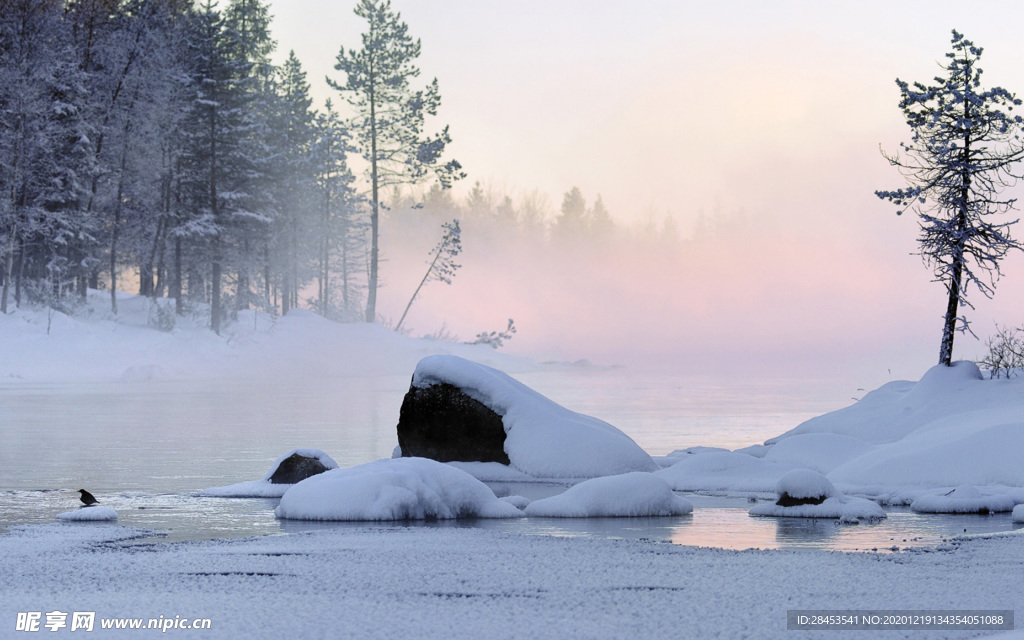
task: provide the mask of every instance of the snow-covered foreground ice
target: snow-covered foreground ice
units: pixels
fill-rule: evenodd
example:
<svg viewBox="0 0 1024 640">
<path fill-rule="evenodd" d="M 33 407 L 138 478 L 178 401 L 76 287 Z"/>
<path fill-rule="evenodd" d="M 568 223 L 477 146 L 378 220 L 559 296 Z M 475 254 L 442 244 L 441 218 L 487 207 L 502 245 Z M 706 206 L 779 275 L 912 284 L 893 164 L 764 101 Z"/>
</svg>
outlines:
<svg viewBox="0 0 1024 640">
<path fill-rule="evenodd" d="M 792 639 L 794 632 L 785 630 L 787 609 L 1024 609 L 1024 535 L 952 543 L 939 550 L 888 555 L 759 551 L 740 552 L 675 546 L 655 542 L 522 536 L 481 530 L 359 527 L 256 539 L 187 543 L 132 544 L 133 530 L 118 526 L 45 525 L 20 528 L 0 538 L 0 617 L 5 638 L 13 632 L 17 612 L 95 611 L 97 627 L 109 618 L 208 618 L 211 627 L 193 635 L 206 638 L 358 637 L 453 640 L 463 638 L 609 639 L 628 637 L 651 639 L 725 638 Z M 931 631 L 892 636 L 935 639 L 971 637 L 972 633 Z M 151 637 L 161 632 L 124 631 L 125 637 Z M 801 638 L 835 637 L 834 633 L 798 632 Z"/>
</svg>

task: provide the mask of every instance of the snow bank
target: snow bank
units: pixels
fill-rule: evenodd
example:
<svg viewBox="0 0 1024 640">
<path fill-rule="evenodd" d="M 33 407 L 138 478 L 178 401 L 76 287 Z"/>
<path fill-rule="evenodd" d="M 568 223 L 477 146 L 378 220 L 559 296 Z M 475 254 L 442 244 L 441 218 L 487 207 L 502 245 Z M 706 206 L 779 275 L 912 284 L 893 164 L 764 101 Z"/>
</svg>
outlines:
<svg viewBox="0 0 1024 640">
<path fill-rule="evenodd" d="M 777 482 L 784 474 L 792 469 L 792 465 L 778 463 L 740 453 L 724 451 L 712 451 L 684 456 L 674 465 L 656 472 L 655 475 L 666 481 L 672 489 L 679 491 L 724 491 L 769 493 L 773 491 Z"/>
<path fill-rule="evenodd" d="M 467 473 L 443 463 L 421 458 L 399 458 L 381 460 L 345 469 L 335 469 L 309 478 L 292 486 L 283 496 L 275 512 L 276 516 L 283 519 L 358 521 L 425 519 L 450 519 L 468 517 L 502 518 L 523 516 L 523 512 L 507 502 L 499 500 L 488 487 Z"/>
<path fill-rule="evenodd" d="M 293 485 L 269 482 L 282 463 L 291 456 L 296 454 L 303 457 L 315 459 L 328 469 L 335 469 L 339 467 L 331 457 L 322 450 L 310 448 L 295 448 L 277 458 L 261 480 L 243 482 L 225 486 L 208 488 L 200 491 L 198 495 L 205 497 L 245 498 L 280 498 Z"/>
<path fill-rule="evenodd" d="M 412 385 L 421 388 L 442 383 L 452 384 L 502 417 L 506 438 L 504 447 L 513 467 L 529 475 L 540 478 L 589 478 L 639 471 L 653 471 L 659 468 L 649 455 L 624 433 L 606 422 L 568 410 L 498 370 L 454 356 L 429 356 L 421 360 L 414 373 Z"/>
<path fill-rule="evenodd" d="M 633 472 L 625 474 L 591 479 L 571 487 L 561 494 L 532 502 L 525 509 L 527 515 L 550 517 L 608 517 L 669 516 L 689 514 L 693 511 L 693 505 L 688 500 L 674 494 L 665 481 L 650 473 Z"/>
<path fill-rule="evenodd" d="M 1014 510 L 1015 502 L 1012 496 L 1005 494 L 990 494 L 981 492 L 978 488 L 968 485 L 963 485 L 945 493 L 931 493 L 920 496 L 912 502 L 911 507 L 913 511 L 924 513 L 979 513 L 1002 512 Z"/>
<path fill-rule="evenodd" d="M 111 521 L 115 521 L 118 516 L 116 511 L 109 507 L 92 505 L 94 506 L 82 507 L 76 510 L 58 514 L 56 518 L 61 521 L 70 522 Z"/>
<path fill-rule="evenodd" d="M 1013 522 L 1018 523 L 1024 523 L 1024 504 L 1020 504 L 1015 506 L 1012 512 L 1012 518 Z"/>
<path fill-rule="evenodd" d="M 1024 437 L 1024 377 L 987 381 L 973 362 L 956 362 L 952 367 L 934 366 L 917 382 L 892 382 L 872 392 L 852 406 L 808 420 L 792 430 L 766 442 L 769 447 L 765 460 L 790 463 L 827 472 L 829 479 L 849 492 L 893 493 L 896 487 L 923 489 L 964 485 L 1024 487 Z"/>
<path fill-rule="evenodd" d="M 219 337 L 209 330 L 209 306 L 201 304 L 187 314 L 174 317 L 174 328 L 163 332 L 155 326 L 156 308 L 148 297 L 117 292 L 118 314 L 111 313 L 109 291 L 89 290 L 85 305 L 70 316 L 25 304 L 0 317 L 0 342 L 5 346 L 0 363 L 0 379 L 9 382 L 121 381 L 140 384 L 155 380 L 268 379 L 407 374 L 424 355 L 435 353 L 459 355 L 508 370 L 536 370 L 537 364 L 529 359 L 499 352 L 487 346 L 405 337 L 374 323 L 334 323 L 304 309 L 294 309 L 280 318 L 249 310 L 239 311 L 237 321 L 225 325 Z M 173 306 L 173 301 L 161 298 L 156 304 Z"/>
</svg>

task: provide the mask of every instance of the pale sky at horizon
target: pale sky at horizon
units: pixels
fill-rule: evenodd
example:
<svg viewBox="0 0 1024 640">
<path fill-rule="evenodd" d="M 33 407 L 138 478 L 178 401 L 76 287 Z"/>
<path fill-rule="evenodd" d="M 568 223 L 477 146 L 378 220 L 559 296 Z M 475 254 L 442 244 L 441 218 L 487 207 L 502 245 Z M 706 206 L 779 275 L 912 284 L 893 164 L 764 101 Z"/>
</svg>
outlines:
<svg viewBox="0 0 1024 640">
<path fill-rule="evenodd" d="M 873 190 L 903 186 L 902 177 L 880 157 L 879 145 L 892 151 L 908 135 L 899 113 L 895 78 L 928 82 L 938 71 L 954 27 L 984 48 L 985 82 L 1024 94 L 1024 2 L 978 2 L 970 14 L 955 2 L 823 2 L 807 0 L 712 2 L 645 1 L 626 3 L 572 1 L 391 0 L 423 47 L 419 64 L 425 80 L 439 79 L 443 105 L 433 125 L 450 125 L 452 154 L 470 175 L 455 190 L 463 195 L 475 181 L 515 197 L 538 188 L 555 212 L 566 190 L 578 185 L 590 204 L 599 193 L 615 221 L 627 225 L 671 214 L 687 235 L 700 213 L 744 214 L 768 234 L 784 238 L 791 254 L 847 255 L 848 271 L 835 268 L 835 288 L 878 301 L 877 281 L 863 290 L 863 272 L 879 274 L 899 263 L 884 305 L 913 300 L 919 306 L 902 314 L 908 324 L 926 323 L 923 346 L 909 346 L 905 359 L 928 367 L 938 346 L 937 323 L 943 292 L 913 253 L 917 225 L 874 196 Z M 333 93 L 324 82 L 340 46 L 357 47 L 364 23 L 352 13 L 355 0 L 275 0 L 271 5 L 280 59 L 293 48 L 307 71 L 318 105 Z M 1024 324 L 1021 290 L 1024 266 L 1015 255 L 992 303 L 976 298 L 979 335 L 988 335 L 993 322 Z M 793 299 L 787 324 L 814 323 L 816 292 Z"/>
</svg>

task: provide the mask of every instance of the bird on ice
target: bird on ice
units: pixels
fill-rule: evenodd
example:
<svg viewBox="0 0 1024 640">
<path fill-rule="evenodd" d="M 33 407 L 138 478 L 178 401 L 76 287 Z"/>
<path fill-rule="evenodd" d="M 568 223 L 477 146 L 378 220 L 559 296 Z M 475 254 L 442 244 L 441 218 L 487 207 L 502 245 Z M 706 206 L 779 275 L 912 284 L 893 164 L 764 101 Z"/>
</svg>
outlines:
<svg viewBox="0 0 1024 640">
<path fill-rule="evenodd" d="M 83 489 L 79 489 L 80 497 L 81 502 L 86 506 L 90 506 L 98 503 L 99 501 L 89 492 Z"/>
</svg>

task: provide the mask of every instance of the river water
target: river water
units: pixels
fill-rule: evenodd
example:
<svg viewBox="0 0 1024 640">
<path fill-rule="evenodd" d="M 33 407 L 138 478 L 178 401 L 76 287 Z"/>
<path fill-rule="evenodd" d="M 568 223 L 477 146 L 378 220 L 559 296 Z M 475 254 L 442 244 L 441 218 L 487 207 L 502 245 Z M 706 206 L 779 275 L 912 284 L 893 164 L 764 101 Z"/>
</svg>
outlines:
<svg viewBox="0 0 1024 640">
<path fill-rule="evenodd" d="M 175 382 L 0 385 L 0 532 L 16 524 L 52 522 L 57 513 L 78 508 L 78 488 L 88 489 L 119 514 L 118 524 L 158 530 L 169 541 L 272 534 L 336 526 L 367 526 L 279 521 L 272 516 L 276 500 L 199 498 L 195 494 L 199 489 L 261 478 L 275 458 L 294 447 L 325 449 L 343 468 L 389 456 L 397 443 L 395 426 L 408 375 L 365 378 L 333 378 L 276 384 L 247 382 Z M 653 456 L 692 446 L 740 447 L 761 442 L 815 415 L 852 403 L 850 391 L 828 381 L 770 380 L 745 382 L 608 369 L 564 367 L 518 375 L 518 379 L 571 409 L 601 418 L 625 431 Z M 372 526 L 474 526 L 538 535 L 646 538 L 681 544 L 730 548 L 799 548 L 865 550 L 934 545 L 953 535 L 1014 529 L 1009 516 L 923 516 L 904 509 L 889 509 L 889 518 L 878 524 L 837 526 L 831 521 L 749 517 L 747 498 L 688 496 L 697 505 L 693 515 L 676 518 L 525 519 Z M 560 485 L 492 486 L 498 495 L 517 493 L 535 498 L 563 491 Z"/>
</svg>

